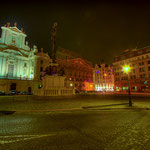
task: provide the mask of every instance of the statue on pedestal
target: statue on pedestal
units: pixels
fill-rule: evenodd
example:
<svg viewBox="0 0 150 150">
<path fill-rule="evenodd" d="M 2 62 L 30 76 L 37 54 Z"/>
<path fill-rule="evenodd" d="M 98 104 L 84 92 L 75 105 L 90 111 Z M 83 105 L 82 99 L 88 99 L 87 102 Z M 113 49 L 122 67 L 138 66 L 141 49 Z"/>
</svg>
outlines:
<svg viewBox="0 0 150 150">
<path fill-rule="evenodd" d="M 56 75 L 56 74 L 60 76 L 63 76 L 64 74 L 64 70 L 62 67 L 58 72 L 58 64 L 56 62 L 56 40 L 57 26 L 57 22 L 55 22 L 52 27 L 51 39 L 52 41 L 52 61 L 49 66 L 49 67 L 46 68 L 45 73 L 47 75 Z"/>
<path fill-rule="evenodd" d="M 57 27 L 57 23 L 55 22 L 52 27 L 52 33 L 51 37 L 52 43 L 52 62 L 55 63 L 56 63 L 56 39 Z"/>
</svg>

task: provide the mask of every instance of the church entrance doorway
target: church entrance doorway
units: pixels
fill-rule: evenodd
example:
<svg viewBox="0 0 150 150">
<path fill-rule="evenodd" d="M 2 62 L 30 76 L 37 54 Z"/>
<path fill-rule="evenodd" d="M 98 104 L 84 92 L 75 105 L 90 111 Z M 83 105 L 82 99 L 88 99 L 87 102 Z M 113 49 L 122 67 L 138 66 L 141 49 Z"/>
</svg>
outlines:
<svg viewBox="0 0 150 150">
<path fill-rule="evenodd" d="M 31 93 L 32 92 L 32 88 L 30 87 L 28 87 L 28 93 Z"/>
<path fill-rule="evenodd" d="M 16 90 L 16 83 L 12 83 L 10 86 L 10 92 L 12 90 Z"/>
</svg>

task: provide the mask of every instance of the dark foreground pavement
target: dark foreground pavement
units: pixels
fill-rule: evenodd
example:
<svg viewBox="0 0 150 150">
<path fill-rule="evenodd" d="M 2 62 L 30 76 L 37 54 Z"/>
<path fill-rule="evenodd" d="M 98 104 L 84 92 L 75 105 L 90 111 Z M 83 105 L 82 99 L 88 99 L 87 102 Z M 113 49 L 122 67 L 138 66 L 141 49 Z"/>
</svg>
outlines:
<svg viewBox="0 0 150 150">
<path fill-rule="evenodd" d="M 96 110 L 84 110 L 65 111 L 45 112 L 34 112 L 30 113 L 24 112 L 18 112 L 8 115 L 0 114 L 0 150 L 101 150 L 105 149 L 110 150 L 150 150 L 150 110 L 112 110 L 108 111 Z"/>
<path fill-rule="evenodd" d="M 150 150 L 150 110 L 142 109 L 146 107 L 150 108 L 150 99 L 140 97 L 132 98 L 134 103 L 133 109 L 129 109 L 127 105 L 115 105 L 118 104 L 128 103 L 128 97 L 100 96 L 78 96 L 80 97 L 64 98 L 36 99 L 33 97 L 0 97 L 0 150 Z"/>
</svg>

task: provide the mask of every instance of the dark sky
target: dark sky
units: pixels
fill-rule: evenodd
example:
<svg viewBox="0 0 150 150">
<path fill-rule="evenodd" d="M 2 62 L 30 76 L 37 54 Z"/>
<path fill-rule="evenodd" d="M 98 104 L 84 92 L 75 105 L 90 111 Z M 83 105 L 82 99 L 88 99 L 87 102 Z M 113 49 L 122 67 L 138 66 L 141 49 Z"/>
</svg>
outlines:
<svg viewBox="0 0 150 150">
<path fill-rule="evenodd" d="M 50 51 L 51 47 L 51 42 L 50 38 L 51 36 L 52 22 L 58 22 L 57 41 L 57 46 L 65 48 L 78 53 L 85 58 L 90 61 L 94 63 L 100 63 L 102 57 L 106 63 L 111 63 L 114 57 L 115 56 L 120 54 L 123 50 L 131 48 L 141 48 L 150 45 L 150 3 L 143 1 L 120 1 L 92 1 L 90 2 L 82 1 L 82 3 L 79 1 L 50 1 L 48 2 L 43 0 L 40 1 L 33 1 L 12 1 L 8 2 L 8 1 L 1 3 L 0 8 L 0 26 L 2 26 L 8 22 L 11 22 L 11 27 L 16 20 L 19 28 L 23 27 L 27 35 L 27 39 L 30 45 L 36 44 L 39 50 L 42 46 L 46 51 Z"/>
</svg>

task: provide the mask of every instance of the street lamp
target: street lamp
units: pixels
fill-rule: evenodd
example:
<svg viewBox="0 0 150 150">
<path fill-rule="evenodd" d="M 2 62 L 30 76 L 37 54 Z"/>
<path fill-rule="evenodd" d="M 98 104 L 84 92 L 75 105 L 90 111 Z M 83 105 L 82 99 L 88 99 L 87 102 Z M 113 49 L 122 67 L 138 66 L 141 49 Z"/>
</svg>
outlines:
<svg viewBox="0 0 150 150">
<path fill-rule="evenodd" d="M 132 107 L 131 95 L 130 91 L 130 87 L 129 78 L 130 66 L 125 66 L 124 65 L 123 70 L 127 75 L 128 84 L 128 88 L 129 100 L 129 106 Z"/>
</svg>

